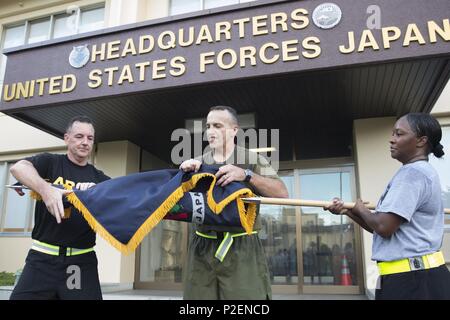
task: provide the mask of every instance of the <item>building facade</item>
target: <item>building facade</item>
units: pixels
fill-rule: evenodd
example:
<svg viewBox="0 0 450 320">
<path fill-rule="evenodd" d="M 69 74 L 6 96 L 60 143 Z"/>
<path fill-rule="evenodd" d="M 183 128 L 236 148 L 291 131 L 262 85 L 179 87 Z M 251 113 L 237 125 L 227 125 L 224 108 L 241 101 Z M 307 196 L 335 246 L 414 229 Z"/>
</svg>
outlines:
<svg viewBox="0 0 450 320">
<path fill-rule="evenodd" d="M 400 164 L 389 157 L 388 142 L 396 116 L 413 111 L 433 112 L 443 126 L 443 146 L 450 153 L 450 85 L 446 85 L 450 75 L 450 8 L 441 0 L 433 7 L 421 0 L 374 1 L 360 1 L 358 5 L 349 0 L 335 0 L 339 11 L 319 12 L 323 1 L 153 0 L 6 1 L 0 3 L 0 80 L 2 102 L 0 112 L 0 167 L 0 271 L 15 272 L 22 267 L 31 243 L 30 235 L 33 225 L 33 200 L 20 197 L 3 186 L 15 182 L 8 169 L 15 161 L 40 152 L 65 152 L 62 136 L 65 122 L 74 115 L 87 114 L 96 121 L 98 141 L 90 161 L 111 177 L 176 166 L 170 158 L 175 143 L 170 134 L 178 128 L 188 128 L 192 120 L 204 117 L 211 106 L 221 104 L 236 107 L 244 127 L 264 130 L 278 129 L 278 136 L 270 141 L 276 147 L 277 166 L 292 198 L 328 200 L 337 195 L 349 202 L 360 198 L 375 203 Z M 373 293 L 378 275 L 376 265 L 371 259 L 371 235 L 345 217 L 334 216 L 318 207 L 261 206 L 262 229 L 259 234 L 269 262 L 273 291 L 281 293 Z M 97 236 L 100 279 L 106 289 L 180 289 L 190 229 L 188 224 L 164 220 L 149 234 L 135 253 L 125 257 Z M 450 207 L 450 159 L 430 159 L 440 174 L 446 207 Z M 86 45 L 90 50 L 89 60 L 77 67 L 69 66 L 69 52 Z M 446 234 L 442 245 L 446 261 L 450 263 L 450 234 Z M 351 283 L 343 282 L 344 256 L 350 272 Z M 400 19 L 400 9 L 408 11 L 415 21 Z M 33 66 L 25 71 L 19 68 L 24 65 Z"/>
</svg>

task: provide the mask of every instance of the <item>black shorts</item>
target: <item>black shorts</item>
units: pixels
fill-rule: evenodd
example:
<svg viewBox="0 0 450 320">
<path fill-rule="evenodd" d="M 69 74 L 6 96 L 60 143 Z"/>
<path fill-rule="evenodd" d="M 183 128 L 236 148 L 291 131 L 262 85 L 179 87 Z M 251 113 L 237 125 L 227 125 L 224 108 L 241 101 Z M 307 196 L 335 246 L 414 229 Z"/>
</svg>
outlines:
<svg viewBox="0 0 450 320">
<path fill-rule="evenodd" d="M 102 295 L 99 280 L 97 266 L 97 258 L 95 252 L 91 252 L 74 256 L 56 256 L 50 255 L 33 250 L 30 250 L 26 259 L 26 263 L 18 282 L 13 291 L 10 297 L 11 300 L 52 300 L 56 299 L 69 300 L 73 299 L 92 300 L 102 300 Z"/>
<path fill-rule="evenodd" d="M 448 269 L 444 264 L 442 266 L 434 268 L 422 270 L 393 274 L 381 276 L 380 282 L 381 280 L 380 289 L 376 289 L 375 298 L 377 300 L 450 300 L 450 273 Z"/>
</svg>

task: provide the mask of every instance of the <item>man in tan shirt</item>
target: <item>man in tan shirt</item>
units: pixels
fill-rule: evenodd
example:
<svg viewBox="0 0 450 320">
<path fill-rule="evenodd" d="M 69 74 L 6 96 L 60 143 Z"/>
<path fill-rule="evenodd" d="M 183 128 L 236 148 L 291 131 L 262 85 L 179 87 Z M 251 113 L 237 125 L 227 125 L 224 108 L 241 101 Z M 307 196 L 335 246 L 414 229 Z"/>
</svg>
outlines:
<svg viewBox="0 0 450 320">
<path fill-rule="evenodd" d="M 247 235 L 242 227 L 210 226 L 196 226 L 189 245 L 187 263 L 184 280 L 184 299 L 271 299 L 271 292 L 269 272 L 267 262 L 262 245 L 257 233 L 261 226 L 259 215 L 257 215 L 253 234 Z M 207 118 L 207 136 L 211 151 L 196 159 L 185 160 L 179 168 L 185 172 L 198 171 L 202 163 L 218 166 L 217 185 L 224 186 L 234 181 L 243 182 L 257 194 L 263 196 L 284 198 L 289 196 L 286 187 L 270 164 L 267 159 L 235 144 L 234 139 L 239 129 L 236 112 L 232 107 L 218 106 L 210 109 Z M 225 244 L 231 244 L 229 251 L 222 249 Z"/>
</svg>

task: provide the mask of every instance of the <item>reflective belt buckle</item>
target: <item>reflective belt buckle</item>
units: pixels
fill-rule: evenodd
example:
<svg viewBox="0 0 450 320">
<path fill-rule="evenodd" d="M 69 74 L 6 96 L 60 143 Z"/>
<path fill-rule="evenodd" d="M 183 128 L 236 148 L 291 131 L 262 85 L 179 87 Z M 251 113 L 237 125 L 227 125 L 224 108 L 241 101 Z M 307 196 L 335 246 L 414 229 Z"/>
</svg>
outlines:
<svg viewBox="0 0 450 320">
<path fill-rule="evenodd" d="M 59 251 L 58 254 L 60 256 L 65 256 L 67 251 L 69 248 L 61 246 L 60 246 L 58 250 Z"/>
<path fill-rule="evenodd" d="M 250 235 L 245 232 L 241 233 L 234 233 L 227 232 L 221 233 L 215 232 L 216 235 L 214 235 L 202 233 L 196 230 L 196 234 L 204 238 L 212 239 L 216 240 L 220 240 L 220 243 L 218 248 L 215 253 L 215 258 L 217 258 L 222 263 L 224 259 L 227 254 L 233 243 L 233 238 L 238 237 Z M 250 233 L 253 234 L 257 234 L 258 232 L 259 231 L 254 231 Z M 223 237 L 220 236 L 223 235 Z"/>
<path fill-rule="evenodd" d="M 71 248 L 67 248 L 66 256 L 74 256 L 83 254 L 88 253 L 94 251 L 94 248 L 82 249 L 73 248 L 69 247 Z"/>
<path fill-rule="evenodd" d="M 215 254 L 215 257 L 222 263 L 224 259 L 232 245 L 234 241 L 233 238 L 237 237 L 246 236 L 250 235 L 245 232 L 241 233 L 235 233 L 225 232 L 223 239 L 220 243 L 220 244 Z M 254 231 L 250 234 L 257 234 L 257 231 Z"/>
<path fill-rule="evenodd" d="M 230 249 L 233 242 L 233 237 L 229 235 L 231 234 L 229 232 L 225 232 L 223 239 L 220 242 L 220 244 L 217 250 L 216 249 L 215 258 L 216 258 L 221 262 L 223 262 L 224 259 L 229 250 Z"/>
<path fill-rule="evenodd" d="M 377 264 L 379 271 L 380 275 L 386 275 L 405 272 L 421 270 L 429 269 L 438 267 L 445 264 L 445 260 L 443 255 L 441 251 L 438 251 L 431 254 L 409 258 L 402 259 L 394 261 L 378 262 Z"/>
<path fill-rule="evenodd" d="M 411 271 L 422 270 L 426 268 L 422 256 L 417 256 L 419 257 L 408 258 L 410 269 L 411 267 Z"/>
</svg>

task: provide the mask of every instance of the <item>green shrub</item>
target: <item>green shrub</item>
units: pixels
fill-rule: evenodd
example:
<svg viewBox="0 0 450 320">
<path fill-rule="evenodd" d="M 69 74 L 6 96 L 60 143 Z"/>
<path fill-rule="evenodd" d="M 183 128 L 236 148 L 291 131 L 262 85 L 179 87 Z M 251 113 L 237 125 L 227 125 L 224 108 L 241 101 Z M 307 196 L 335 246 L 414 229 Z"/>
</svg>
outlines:
<svg viewBox="0 0 450 320">
<path fill-rule="evenodd" d="M 15 275 L 14 273 L 4 272 L 0 272 L 0 286 L 10 286 L 14 285 L 15 279 Z"/>
</svg>

